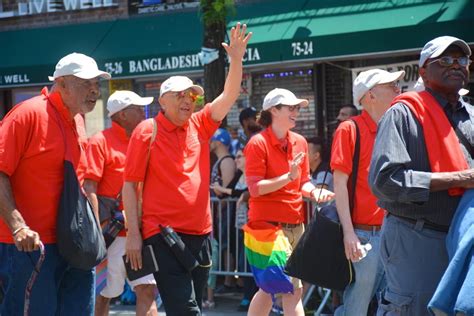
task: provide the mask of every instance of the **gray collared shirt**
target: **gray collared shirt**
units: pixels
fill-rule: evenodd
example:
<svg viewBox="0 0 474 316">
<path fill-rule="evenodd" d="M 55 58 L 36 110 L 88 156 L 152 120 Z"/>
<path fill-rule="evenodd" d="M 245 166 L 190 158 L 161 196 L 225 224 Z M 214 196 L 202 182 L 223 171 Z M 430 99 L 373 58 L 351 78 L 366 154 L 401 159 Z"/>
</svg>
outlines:
<svg viewBox="0 0 474 316">
<path fill-rule="evenodd" d="M 424 219 L 433 223 L 448 226 L 451 221 L 460 199 L 460 196 L 450 196 L 447 191 L 430 192 L 431 170 L 428 158 L 423 130 L 420 124 L 406 105 L 402 103 L 397 103 L 388 110 L 379 122 L 377 134 L 372 157 L 369 175 L 369 183 L 374 194 L 378 199 L 378 205 L 393 214 L 416 219 Z M 436 99 L 441 107 L 472 145 L 474 145 L 474 111 L 473 106 L 461 100 L 454 107 L 434 92 L 427 89 Z M 471 168 L 474 168 L 474 162 L 464 145 L 460 144 L 462 150 Z"/>
</svg>

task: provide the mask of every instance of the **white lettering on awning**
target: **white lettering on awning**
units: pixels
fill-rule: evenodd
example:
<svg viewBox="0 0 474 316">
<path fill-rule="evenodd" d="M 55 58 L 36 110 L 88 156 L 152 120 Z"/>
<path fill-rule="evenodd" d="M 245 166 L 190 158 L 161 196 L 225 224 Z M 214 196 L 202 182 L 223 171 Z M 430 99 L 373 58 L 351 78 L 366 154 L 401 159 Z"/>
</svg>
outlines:
<svg viewBox="0 0 474 316">
<path fill-rule="evenodd" d="M 181 55 L 162 58 L 161 57 L 144 59 L 134 60 L 129 60 L 129 72 L 132 74 L 138 73 L 151 72 L 171 70 L 194 68 L 202 66 L 199 58 L 197 54 L 190 55 Z"/>
</svg>

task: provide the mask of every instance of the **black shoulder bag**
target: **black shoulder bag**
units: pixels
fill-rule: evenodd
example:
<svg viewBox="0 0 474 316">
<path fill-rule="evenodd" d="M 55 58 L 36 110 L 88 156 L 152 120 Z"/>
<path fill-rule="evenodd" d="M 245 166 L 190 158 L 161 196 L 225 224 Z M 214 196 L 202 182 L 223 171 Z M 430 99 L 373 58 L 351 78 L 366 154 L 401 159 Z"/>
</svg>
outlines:
<svg viewBox="0 0 474 316">
<path fill-rule="evenodd" d="M 336 290 L 343 291 L 347 285 L 355 282 L 355 276 L 352 262 L 346 258 L 344 247 L 342 225 L 333 217 L 337 217 L 336 205 L 332 204 L 325 207 L 323 211 L 317 206 L 314 215 L 287 262 L 285 272 L 289 275 L 310 283 L 326 288 Z M 354 200 L 360 153 L 360 133 L 357 123 L 353 120 L 356 131 L 356 136 L 353 160 L 349 201 L 351 213 L 354 206 Z"/>
<path fill-rule="evenodd" d="M 70 146 L 67 142 L 63 124 L 56 110 L 58 121 L 64 139 L 66 152 L 64 162 L 64 182 L 59 204 L 56 225 L 56 229 L 57 245 L 59 253 L 72 267 L 84 270 L 89 270 L 93 268 L 103 260 L 106 256 L 106 246 L 99 225 L 88 200 L 83 192 L 79 183 L 73 163 L 68 159 L 68 147 Z"/>
</svg>

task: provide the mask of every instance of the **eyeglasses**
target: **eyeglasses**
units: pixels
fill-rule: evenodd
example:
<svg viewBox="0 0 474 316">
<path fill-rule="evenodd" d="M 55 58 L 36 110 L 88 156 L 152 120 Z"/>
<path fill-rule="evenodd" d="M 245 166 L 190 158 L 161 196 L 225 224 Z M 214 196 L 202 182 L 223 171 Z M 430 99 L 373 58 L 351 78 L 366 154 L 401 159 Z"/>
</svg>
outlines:
<svg viewBox="0 0 474 316">
<path fill-rule="evenodd" d="M 395 81 L 393 82 L 386 83 L 380 84 L 378 85 L 381 86 L 385 86 L 390 87 L 396 89 L 398 89 L 400 86 L 399 81 Z"/>
<path fill-rule="evenodd" d="M 432 63 L 438 62 L 440 66 L 444 67 L 448 67 L 452 66 L 456 61 L 460 67 L 468 67 L 471 63 L 472 62 L 467 56 L 463 56 L 458 58 L 456 58 L 449 56 L 444 56 L 433 60 L 426 64 L 427 65 L 434 64 Z"/>
<path fill-rule="evenodd" d="M 191 98 L 192 101 L 195 102 L 199 100 L 200 95 L 197 94 L 190 90 L 186 90 L 182 91 L 176 92 L 171 92 L 170 95 L 172 95 L 178 99 L 179 100 L 181 100 L 187 97 Z"/>
<path fill-rule="evenodd" d="M 297 105 L 282 105 L 286 107 L 287 107 L 290 112 L 299 111 L 301 107 L 298 103 Z"/>
</svg>

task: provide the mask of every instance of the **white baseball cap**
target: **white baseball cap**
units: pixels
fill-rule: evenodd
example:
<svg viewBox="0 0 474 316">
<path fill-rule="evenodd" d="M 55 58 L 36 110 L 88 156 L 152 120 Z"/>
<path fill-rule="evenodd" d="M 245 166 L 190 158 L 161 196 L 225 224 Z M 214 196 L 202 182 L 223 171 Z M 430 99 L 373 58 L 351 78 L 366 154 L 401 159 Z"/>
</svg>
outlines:
<svg viewBox="0 0 474 316">
<path fill-rule="evenodd" d="M 131 91 L 122 90 L 124 91 L 117 90 L 109 98 L 107 102 L 108 117 L 110 117 L 116 113 L 132 105 L 144 106 L 148 105 L 152 103 L 154 98 L 152 97 L 142 97 Z"/>
<path fill-rule="evenodd" d="M 434 39 L 425 44 L 420 54 L 419 67 L 423 67 L 425 63 L 428 59 L 437 57 L 441 55 L 450 45 L 455 45 L 461 48 L 467 56 L 471 56 L 471 50 L 468 44 L 464 41 L 458 38 L 450 36 L 442 36 Z"/>
<path fill-rule="evenodd" d="M 381 84 L 389 83 L 397 81 L 406 74 L 404 70 L 391 73 L 387 71 L 380 69 L 371 69 L 366 71 L 361 72 L 356 78 L 353 83 L 353 101 L 356 106 L 361 106 L 360 101 L 365 94 L 376 85 Z"/>
<path fill-rule="evenodd" d="M 299 104 L 302 108 L 308 106 L 309 101 L 305 99 L 299 99 L 290 91 L 286 89 L 276 88 L 267 93 L 264 99 L 262 107 L 263 110 L 267 110 L 274 106 L 282 104 L 283 105 L 295 105 Z"/>
<path fill-rule="evenodd" d="M 187 77 L 183 76 L 172 76 L 167 79 L 161 84 L 160 91 L 160 97 L 164 95 L 166 93 L 171 91 L 174 92 L 178 92 L 186 90 L 190 88 L 191 88 L 200 95 L 204 95 L 204 90 L 201 86 L 193 84 L 192 80 Z"/>
<path fill-rule="evenodd" d="M 77 53 L 72 53 L 60 59 L 56 65 L 54 75 L 48 77 L 50 81 L 54 81 L 56 78 L 68 75 L 73 75 L 79 78 L 84 79 L 92 79 L 100 76 L 105 79 L 109 79 L 112 77 L 109 73 L 99 70 L 96 61 L 92 58 L 83 54 Z"/>
</svg>

